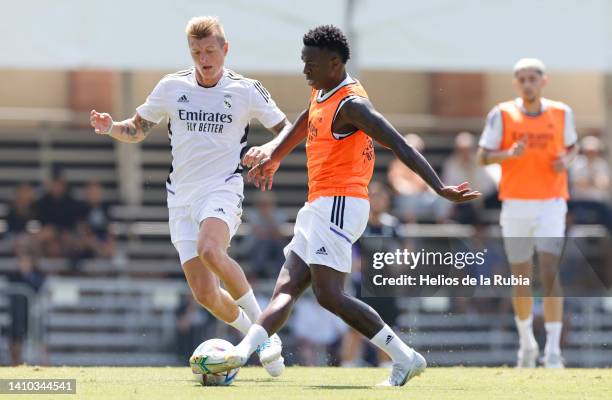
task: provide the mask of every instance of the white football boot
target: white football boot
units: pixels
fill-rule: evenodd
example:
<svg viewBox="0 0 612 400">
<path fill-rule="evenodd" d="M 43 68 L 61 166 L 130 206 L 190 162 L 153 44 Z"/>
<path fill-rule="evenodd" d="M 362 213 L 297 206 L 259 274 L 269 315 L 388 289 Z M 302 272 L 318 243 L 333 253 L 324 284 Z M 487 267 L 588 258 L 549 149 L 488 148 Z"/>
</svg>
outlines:
<svg viewBox="0 0 612 400">
<path fill-rule="evenodd" d="M 524 347 L 520 347 L 517 353 L 517 368 L 535 368 L 537 359 L 539 354 L 539 349 L 536 343 L 534 347 L 530 348 Z"/>
<path fill-rule="evenodd" d="M 278 335 L 274 334 L 255 350 L 257 351 L 261 363 L 271 377 L 277 377 L 281 375 L 285 367 L 283 358 L 281 354 L 282 350 L 282 343 Z M 249 356 L 244 354 L 239 354 L 235 349 L 229 352 L 225 357 L 224 363 L 220 367 L 228 370 L 241 367 L 248 361 Z"/>
<path fill-rule="evenodd" d="M 552 353 L 550 354 L 545 354 L 542 361 L 544 365 L 545 368 L 556 369 L 561 369 L 565 368 L 564 364 L 564 360 L 561 355 L 561 354 L 556 353 Z"/>
<path fill-rule="evenodd" d="M 405 362 L 394 363 L 390 375 L 388 379 L 376 385 L 378 387 L 402 386 L 406 384 L 410 379 L 423 373 L 427 366 L 427 362 L 423 356 L 417 352 L 413 350 L 411 358 Z"/>
<path fill-rule="evenodd" d="M 277 334 L 274 334 L 258 347 L 257 351 L 261 363 L 270 376 L 277 377 L 283 373 L 285 367 L 284 363 L 284 359 L 281 354 L 282 352 L 282 344 L 281 340 Z"/>
</svg>

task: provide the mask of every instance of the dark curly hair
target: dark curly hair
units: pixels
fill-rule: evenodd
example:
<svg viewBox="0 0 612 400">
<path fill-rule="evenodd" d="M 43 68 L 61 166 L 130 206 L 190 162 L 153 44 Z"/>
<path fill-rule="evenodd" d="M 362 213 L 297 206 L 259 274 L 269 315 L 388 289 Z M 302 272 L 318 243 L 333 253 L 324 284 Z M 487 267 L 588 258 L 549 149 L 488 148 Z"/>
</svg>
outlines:
<svg viewBox="0 0 612 400">
<path fill-rule="evenodd" d="M 322 25 L 308 31 L 303 38 L 303 44 L 306 46 L 311 46 L 326 49 L 337 53 L 340 57 L 343 63 L 346 63 L 350 57 L 350 51 L 348 41 L 346 37 L 340 29 L 332 25 Z"/>
</svg>

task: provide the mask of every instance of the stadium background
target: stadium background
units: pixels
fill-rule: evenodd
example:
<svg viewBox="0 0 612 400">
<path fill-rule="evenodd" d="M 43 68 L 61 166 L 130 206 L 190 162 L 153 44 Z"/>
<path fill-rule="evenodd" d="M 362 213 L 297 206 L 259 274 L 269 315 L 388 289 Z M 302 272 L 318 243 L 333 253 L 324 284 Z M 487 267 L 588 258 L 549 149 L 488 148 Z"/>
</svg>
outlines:
<svg viewBox="0 0 612 400">
<path fill-rule="evenodd" d="M 598 136 L 608 148 L 612 141 L 612 5 L 606 1 L 479 1 L 377 2 L 369 0 L 328 2 L 266 1 L 177 1 L 171 6 L 161 1 L 106 2 L 100 4 L 67 0 L 53 2 L 27 1 L 10 3 L 0 30 L 0 330 L 0 364 L 10 364 L 15 345 L 14 324 L 28 309 L 23 361 L 32 364 L 113 365 L 183 365 L 186 353 L 207 337 L 236 337 L 189 300 L 189 293 L 167 231 L 164 184 L 170 161 L 167 137 L 161 125 L 142 145 L 125 145 L 94 134 L 86 125 L 89 109 L 109 111 L 117 119 L 130 117 L 162 75 L 190 66 L 184 35 L 185 22 L 194 15 L 219 15 L 231 45 L 226 67 L 260 80 L 291 119 L 306 105 L 308 89 L 300 72 L 301 35 L 308 29 L 322 23 L 335 23 L 349 34 L 354 55 L 349 70 L 362 81 L 375 105 L 403 133 L 415 132 L 425 141 L 425 154 L 441 173 L 459 132 L 468 131 L 479 137 L 487 111 L 496 103 L 513 96 L 510 68 L 519 57 L 532 56 L 545 60 L 551 80 L 543 95 L 568 103 L 574 109 L 579 136 Z M 397 298 L 397 324 L 410 344 L 428 353 L 433 365 L 498 365 L 514 363 L 517 342 L 509 302 L 487 304 L 471 299 L 425 298 Z M 280 265 L 271 249 L 268 259 L 259 260 L 263 243 L 286 240 L 306 193 L 305 154 L 302 146 L 286 159 L 275 181 L 275 219 L 280 226 L 259 236 L 257 198 L 263 204 L 270 199 L 257 196 L 253 187 L 246 186 L 245 221 L 230 250 L 252 279 L 264 303 Z M 563 344 L 565 356 L 570 366 L 611 366 L 612 302 L 605 298 L 568 299 Z M 339 362 L 338 348 L 346 332 L 307 296 L 283 334 L 290 362 L 319 364 Z M 494 204 L 482 205 L 458 224 L 456 214 L 404 218 L 401 234 L 412 236 L 472 236 L 481 225 L 495 232 L 498 212 Z M 573 224 L 571 234 L 590 238 L 593 255 L 607 256 L 605 219 L 585 219 Z M 42 199 L 58 176 L 66 182 L 74 200 L 55 201 L 52 216 Z M 392 154 L 378 149 L 375 180 L 386 183 Z M 97 208 L 81 203 L 101 188 L 105 206 Z M 22 232 L 14 227 L 11 211 L 27 216 L 36 206 Z M 256 125 L 249 138 L 251 144 L 263 143 L 271 136 Z M 53 220 L 65 233 L 45 237 L 45 218 Z M 536 334 L 543 338 L 541 315 L 536 305 Z M 35 264 L 38 272 L 18 274 Z M 365 350 L 363 359 L 371 362 L 374 356 Z M 609 196 L 600 201 L 609 208 Z"/>
</svg>

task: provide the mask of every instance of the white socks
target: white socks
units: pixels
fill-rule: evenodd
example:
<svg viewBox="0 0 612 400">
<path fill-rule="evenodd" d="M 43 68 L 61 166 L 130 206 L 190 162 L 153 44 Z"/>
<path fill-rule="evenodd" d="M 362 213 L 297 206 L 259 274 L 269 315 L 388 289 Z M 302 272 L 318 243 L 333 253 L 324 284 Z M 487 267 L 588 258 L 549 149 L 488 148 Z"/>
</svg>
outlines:
<svg viewBox="0 0 612 400">
<path fill-rule="evenodd" d="M 238 299 L 235 300 L 236 304 L 243 309 L 246 313 L 249 319 L 254 323 L 256 322 L 258 318 L 261 314 L 261 310 L 259 305 L 255 297 L 252 289 L 248 291 L 248 292 Z"/>
<path fill-rule="evenodd" d="M 231 326 L 235 328 L 241 332 L 243 334 L 247 334 L 248 331 L 252 324 L 251 321 L 247 315 L 242 309 L 243 308 L 238 307 L 239 312 L 238 316 L 235 321 L 228 323 Z"/>
<path fill-rule="evenodd" d="M 560 345 L 560 340 L 562 328 L 562 322 L 545 322 L 545 328 L 547 336 L 546 338 L 545 353 L 546 355 L 551 354 L 561 354 Z"/>
<path fill-rule="evenodd" d="M 236 353 L 247 360 L 253 352 L 262 344 L 269 338 L 268 334 L 264 328 L 260 325 L 256 324 L 252 324 L 246 335 L 240 343 L 236 347 Z"/>
<path fill-rule="evenodd" d="M 384 326 L 370 341 L 390 356 L 394 363 L 408 360 L 412 358 L 414 351 L 401 340 L 386 323 Z"/>
<path fill-rule="evenodd" d="M 520 349 L 533 349 L 537 347 L 537 342 L 534 337 L 532 324 L 533 320 L 533 316 L 529 316 L 526 320 L 521 320 L 517 317 L 515 317 L 515 321 L 519 335 Z"/>
<path fill-rule="evenodd" d="M 560 340 L 562 328 L 562 322 L 545 322 L 546 338 L 546 343 L 544 353 L 547 354 L 561 354 L 560 345 Z M 525 320 L 520 320 L 515 316 L 515 320 L 519 335 L 520 343 L 520 348 L 525 348 L 532 349 L 536 347 L 537 343 L 534 336 L 532 325 L 533 317 L 531 316 Z"/>
</svg>

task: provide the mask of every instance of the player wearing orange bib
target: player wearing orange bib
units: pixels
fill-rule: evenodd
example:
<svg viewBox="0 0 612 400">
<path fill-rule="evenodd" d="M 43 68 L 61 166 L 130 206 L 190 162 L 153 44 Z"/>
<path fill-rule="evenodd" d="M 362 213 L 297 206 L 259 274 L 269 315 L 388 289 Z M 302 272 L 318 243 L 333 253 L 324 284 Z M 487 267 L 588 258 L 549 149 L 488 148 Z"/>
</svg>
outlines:
<svg viewBox="0 0 612 400">
<path fill-rule="evenodd" d="M 342 32 L 333 26 L 320 26 L 308 32 L 303 39 L 302 57 L 306 78 L 312 90 L 309 108 L 300 115 L 290 131 L 267 144 L 249 151 L 242 162 L 248 166 L 256 165 L 249 173 L 249 179 L 263 190 L 271 189 L 273 176 L 283 158 L 297 145 L 306 138 L 309 191 L 308 200 L 298 214 L 292 241 L 285 249 L 286 261 L 280 273 L 269 305 L 234 352 L 226 357 L 226 362 L 220 369 L 233 368 L 244 364 L 256 348 L 285 323 L 294 304 L 305 289 L 312 284 L 313 291 L 320 305 L 338 316 L 388 354 L 393 361 L 391 376 L 381 385 L 386 386 L 400 386 L 425 370 L 426 362 L 422 356 L 404 343 L 371 307 L 344 292 L 345 279 L 351 268 L 351 247 L 364 231 L 368 220 L 369 210 L 367 186 L 371 178 L 374 164 L 373 138 L 389 147 L 399 159 L 414 170 L 440 195 L 452 201 L 461 202 L 477 198 L 480 194 L 471 190 L 467 182 L 459 186 L 445 186 L 423 156 L 405 142 L 401 135 L 374 109 L 360 83 L 346 74 L 345 65 L 349 57 L 348 43 Z"/>
<path fill-rule="evenodd" d="M 541 91 L 547 82 L 543 63 L 536 59 L 522 59 L 514 66 L 514 82 L 521 96 L 515 100 L 501 103 L 490 112 L 480 142 L 479 158 L 482 164 L 500 163 L 503 170 L 498 194 L 503 203 L 500 218 L 504 243 L 513 275 L 532 276 L 531 263 L 535 247 L 538 253 L 541 278 L 545 293 L 543 301 L 545 324 L 547 335 L 544 359 L 544 366 L 554 368 L 562 368 L 563 364 L 560 352 L 560 339 L 562 324 L 563 302 L 558 275 L 558 261 L 562 250 L 568 197 L 567 168 L 578 152 L 577 139 L 572 111 L 567 105 L 541 97 Z M 535 367 L 539 350 L 532 331 L 532 317 L 533 301 L 530 287 L 515 287 L 512 299 L 519 336 L 518 367 Z"/>
</svg>

